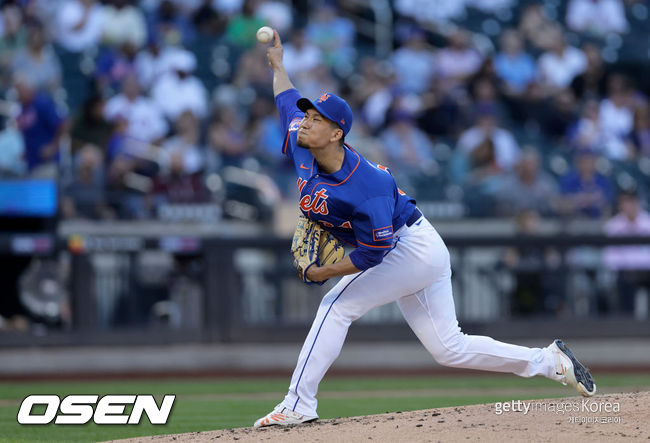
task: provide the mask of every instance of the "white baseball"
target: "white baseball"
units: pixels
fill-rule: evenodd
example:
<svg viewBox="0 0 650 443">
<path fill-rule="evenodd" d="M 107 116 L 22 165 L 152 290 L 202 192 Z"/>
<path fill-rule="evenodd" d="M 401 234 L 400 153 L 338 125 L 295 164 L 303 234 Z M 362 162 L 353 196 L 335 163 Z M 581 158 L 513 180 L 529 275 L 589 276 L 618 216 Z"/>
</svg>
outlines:
<svg viewBox="0 0 650 443">
<path fill-rule="evenodd" d="M 256 34 L 256 37 L 259 42 L 265 44 L 270 43 L 274 36 L 273 30 L 271 27 L 267 26 L 262 26 L 264 27 L 259 28 Z"/>
</svg>

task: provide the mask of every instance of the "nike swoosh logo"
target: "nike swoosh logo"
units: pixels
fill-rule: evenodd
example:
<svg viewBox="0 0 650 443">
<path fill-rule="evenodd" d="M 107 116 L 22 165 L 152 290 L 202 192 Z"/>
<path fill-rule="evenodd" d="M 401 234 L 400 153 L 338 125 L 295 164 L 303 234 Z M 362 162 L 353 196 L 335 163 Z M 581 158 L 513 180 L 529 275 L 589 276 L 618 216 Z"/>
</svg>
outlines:
<svg viewBox="0 0 650 443">
<path fill-rule="evenodd" d="M 305 169 L 307 170 L 311 168 L 309 168 L 304 166 L 304 163 L 301 163 L 300 167 L 301 169 Z"/>
</svg>

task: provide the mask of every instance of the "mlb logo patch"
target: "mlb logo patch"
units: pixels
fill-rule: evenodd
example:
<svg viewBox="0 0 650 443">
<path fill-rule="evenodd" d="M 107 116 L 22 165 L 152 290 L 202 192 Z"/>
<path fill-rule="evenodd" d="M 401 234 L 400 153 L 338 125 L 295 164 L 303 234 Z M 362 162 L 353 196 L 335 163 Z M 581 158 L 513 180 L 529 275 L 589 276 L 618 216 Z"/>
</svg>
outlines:
<svg viewBox="0 0 650 443">
<path fill-rule="evenodd" d="M 300 122 L 302 121 L 302 118 L 298 117 L 296 118 L 295 118 L 290 122 L 288 130 L 289 132 L 296 131 L 298 130 Z"/>
<path fill-rule="evenodd" d="M 382 241 L 393 238 L 393 229 L 392 225 L 390 226 L 383 227 L 381 228 L 373 229 L 373 241 Z"/>
</svg>

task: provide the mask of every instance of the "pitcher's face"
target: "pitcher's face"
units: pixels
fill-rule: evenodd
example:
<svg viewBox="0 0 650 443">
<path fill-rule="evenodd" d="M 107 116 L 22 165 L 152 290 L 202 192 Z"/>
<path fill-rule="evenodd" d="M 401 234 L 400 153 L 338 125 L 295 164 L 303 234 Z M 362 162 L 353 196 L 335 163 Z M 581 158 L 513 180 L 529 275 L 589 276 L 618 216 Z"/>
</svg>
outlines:
<svg viewBox="0 0 650 443">
<path fill-rule="evenodd" d="M 297 134 L 297 145 L 306 148 L 313 148 L 325 146 L 339 138 L 338 133 L 342 134 L 342 130 L 330 120 L 323 116 L 314 109 L 308 109 L 305 114 L 299 126 Z"/>
</svg>

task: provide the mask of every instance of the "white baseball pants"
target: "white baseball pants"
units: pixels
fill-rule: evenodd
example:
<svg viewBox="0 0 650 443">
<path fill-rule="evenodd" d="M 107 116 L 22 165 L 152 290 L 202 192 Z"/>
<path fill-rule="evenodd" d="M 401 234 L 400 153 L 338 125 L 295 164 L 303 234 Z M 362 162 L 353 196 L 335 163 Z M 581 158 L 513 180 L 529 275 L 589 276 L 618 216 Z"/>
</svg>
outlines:
<svg viewBox="0 0 650 443">
<path fill-rule="evenodd" d="M 316 396 L 319 383 L 340 352 L 350 324 L 372 308 L 396 301 L 406 321 L 437 362 L 445 366 L 511 373 L 525 377 L 540 375 L 556 379 L 553 353 L 545 348 L 529 348 L 500 342 L 488 337 L 463 334 L 457 322 L 452 292 L 449 252 L 440 236 L 424 217 L 410 227 L 404 226 L 396 232 L 393 246 L 380 264 L 360 273 L 346 276 L 324 296 L 299 356 L 288 393 L 282 403 L 285 407 L 308 416 L 318 417 Z"/>
</svg>

